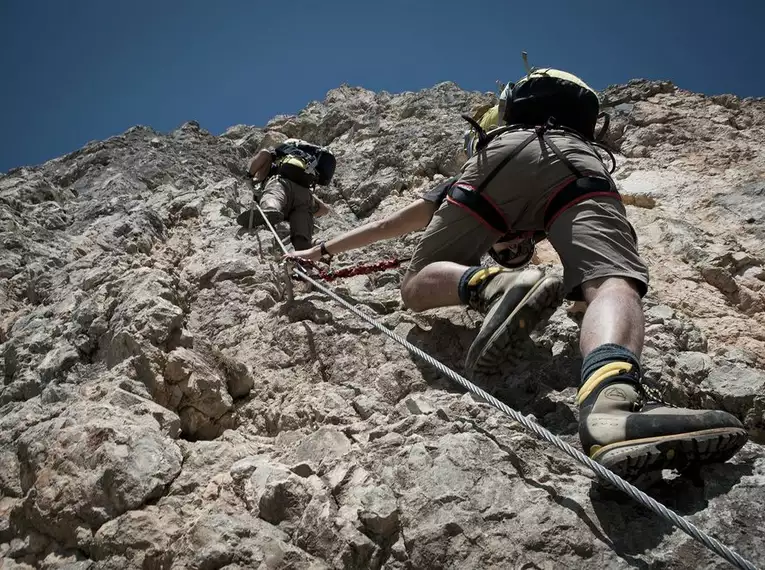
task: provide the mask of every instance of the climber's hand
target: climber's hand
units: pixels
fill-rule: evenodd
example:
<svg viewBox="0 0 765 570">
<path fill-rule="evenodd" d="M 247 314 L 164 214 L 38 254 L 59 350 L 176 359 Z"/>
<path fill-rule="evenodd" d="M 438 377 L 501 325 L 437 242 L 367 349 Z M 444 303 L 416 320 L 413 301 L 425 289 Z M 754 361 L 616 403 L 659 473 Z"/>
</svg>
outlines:
<svg viewBox="0 0 765 570">
<path fill-rule="evenodd" d="M 284 258 L 297 258 L 297 257 L 310 260 L 315 262 L 319 261 L 322 256 L 320 246 L 317 245 L 309 249 L 296 251 L 284 256 Z"/>
</svg>

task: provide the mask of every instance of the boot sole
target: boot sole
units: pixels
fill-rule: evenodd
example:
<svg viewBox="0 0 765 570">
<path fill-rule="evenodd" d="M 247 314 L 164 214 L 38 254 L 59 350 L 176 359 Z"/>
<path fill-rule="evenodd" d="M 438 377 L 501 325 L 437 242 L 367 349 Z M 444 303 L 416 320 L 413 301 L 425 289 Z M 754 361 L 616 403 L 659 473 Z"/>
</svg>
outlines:
<svg viewBox="0 0 765 570">
<path fill-rule="evenodd" d="M 245 228 L 254 228 L 262 225 L 266 225 L 263 216 L 255 209 L 252 210 L 248 209 L 239 214 L 236 219 L 237 224 Z M 283 218 L 275 219 L 278 217 L 267 215 L 268 219 L 274 226 L 283 220 Z M 252 216 L 252 221 L 250 224 L 250 219 Z"/>
<path fill-rule="evenodd" d="M 661 470 L 668 469 L 682 471 L 693 466 L 727 461 L 741 449 L 748 439 L 747 430 L 739 428 L 717 428 L 706 430 L 616 443 L 604 446 L 591 455 L 592 459 L 628 481 L 641 483 L 641 486 L 648 486 L 661 478 Z"/>
<path fill-rule="evenodd" d="M 479 373 L 495 373 L 497 364 L 509 358 L 516 360 L 522 359 L 529 350 L 531 341 L 529 334 L 538 324 L 549 319 L 562 302 L 564 297 L 563 283 L 560 279 L 553 277 L 544 277 L 530 289 L 514 310 L 497 329 L 474 358 L 470 349 L 466 359 L 466 370 L 472 374 Z"/>
</svg>

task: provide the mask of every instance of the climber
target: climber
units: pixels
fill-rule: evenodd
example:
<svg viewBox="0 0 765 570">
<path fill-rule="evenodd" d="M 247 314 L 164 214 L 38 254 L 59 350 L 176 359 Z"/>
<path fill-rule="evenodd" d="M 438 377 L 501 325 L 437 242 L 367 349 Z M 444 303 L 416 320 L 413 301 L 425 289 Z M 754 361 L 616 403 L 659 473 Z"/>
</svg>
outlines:
<svg viewBox="0 0 765 570">
<path fill-rule="evenodd" d="M 380 220 L 376 220 L 315 245 L 308 249 L 293 252 L 287 257 L 308 259 L 312 261 L 318 261 L 325 256 L 331 256 L 363 247 L 381 240 L 396 238 L 425 228 L 446 198 L 449 190 L 458 177 L 454 176 L 442 182 L 435 187 L 426 191 L 422 196 L 403 208 Z M 508 268 L 518 268 L 530 263 L 535 251 L 534 236 L 529 236 L 524 234 L 493 244 L 488 253 L 498 264 Z M 480 264 L 483 252 L 476 252 L 475 256 L 471 259 L 471 263 Z"/>
<path fill-rule="evenodd" d="M 492 371 L 508 353 L 520 353 L 530 331 L 559 305 L 565 292 L 567 299 L 587 302 L 579 346 L 584 360 L 577 402 L 580 408 L 580 438 L 587 454 L 621 475 L 633 479 L 659 474 L 663 468 L 681 469 L 699 463 L 728 460 L 746 441 L 748 435 L 738 420 L 726 412 L 672 408 L 648 401 L 642 381 L 639 361 L 643 343 L 644 325 L 641 299 L 648 289 L 648 270 L 637 252 L 637 239 L 609 173 L 594 147 L 599 105 L 597 94 L 576 76 L 554 70 L 536 70 L 504 91 L 501 122 L 508 124 L 476 138 L 475 155 L 464 165 L 462 175 L 446 182 L 395 214 L 293 255 L 317 260 L 322 254 L 338 253 L 426 227 L 402 284 L 402 299 L 413 310 L 464 303 L 487 313 L 479 333 L 468 351 L 466 369 L 473 371 Z M 483 252 L 495 250 L 495 243 L 528 243 L 546 235 L 564 263 L 563 281 L 534 269 L 513 272 L 477 266 Z M 517 255 L 517 249 L 499 246 L 504 251 L 512 251 L 511 267 L 525 264 L 532 255 Z"/>
<path fill-rule="evenodd" d="M 303 249 L 311 246 L 313 230 L 313 218 L 323 216 L 330 211 L 327 205 L 312 192 L 315 185 L 327 185 L 331 181 L 335 167 L 335 159 L 330 150 L 298 139 L 289 139 L 274 148 L 260 150 L 250 162 L 248 173 L 257 181 L 266 181 L 263 194 L 259 202 L 261 208 L 270 223 L 274 225 L 286 219 L 289 223 L 291 242 L 296 249 Z M 254 227 L 265 223 L 258 211 L 246 209 L 237 218 L 237 223 L 246 228 L 250 227 L 251 220 Z"/>
<path fill-rule="evenodd" d="M 481 329 L 468 352 L 466 368 L 474 372 L 494 372 L 504 356 L 517 351 L 528 339 L 528 333 L 551 313 L 564 297 L 588 302 L 579 333 L 583 364 L 576 402 L 580 410 L 580 441 L 590 457 L 627 479 L 650 479 L 660 476 L 662 469 L 683 469 L 697 464 L 727 460 L 745 444 L 748 434 L 737 419 L 724 411 L 680 409 L 649 401 L 642 380 L 640 360 L 644 337 L 644 318 L 641 300 L 648 290 L 648 270 L 637 251 L 637 239 L 610 173 L 595 148 L 599 103 L 598 94 L 576 76 L 552 69 L 528 70 L 526 76 L 509 88 L 501 120 L 507 125 L 482 135 L 475 154 L 464 166 L 460 178 L 448 189 L 448 198 L 434 214 L 417 245 L 401 287 L 403 303 L 415 311 L 463 303 L 486 313 Z M 537 269 L 514 271 L 476 265 L 475 258 L 504 236 L 508 228 L 531 235 L 543 231 L 563 262 L 564 279 L 545 275 Z"/>
</svg>

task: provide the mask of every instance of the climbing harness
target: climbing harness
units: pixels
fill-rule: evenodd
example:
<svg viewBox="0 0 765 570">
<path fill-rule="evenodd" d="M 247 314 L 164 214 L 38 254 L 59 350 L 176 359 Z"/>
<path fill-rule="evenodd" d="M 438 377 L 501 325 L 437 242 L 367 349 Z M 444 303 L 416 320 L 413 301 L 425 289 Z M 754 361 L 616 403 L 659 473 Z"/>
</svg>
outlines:
<svg viewBox="0 0 765 570">
<path fill-rule="evenodd" d="M 394 341 L 406 348 L 410 353 L 426 362 L 473 394 L 479 397 L 520 424 L 537 437 L 553 445 L 594 472 L 598 476 L 639 503 L 673 524 L 697 541 L 723 558 L 737 568 L 744 570 L 758 570 L 753 564 L 697 527 L 691 522 L 672 511 L 631 484 L 562 440 L 551 432 L 489 394 L 405 339 L 360 310 L 312 277 L 302 266 L 297 265 L 292 275 L 305 281 Z M 278 237 L 273 226 L 267 218 L 262 216 L 274 237 Z M 290 255 L 285 246 L 279 241 L 282 250 L 285 255 Z M 256 209 L 260 210 L 259 205 L 255 204 Z"/>
<path fill-rule="evenodd" d="M 587 144 L 595 144 L 586 140 L 573 130 L 557 125 L 551 119 L 545 124 L 534 128 L 533 132 L 504 157 L 487 175 L 477 187 L 458 181 L 449 188 L 446 200 L 458 207 L 462 208 L 486 225 L 504 236 L 499 241 L 507 241 L 517 238 L 532 238 L 537 242 L 545 239 L 547 232 L 555 220 L 569 208 L 580 202 L 595 197 L 604 196 L 622 199 L 617 191 L 606 178 L 586 176 L 570 161 L 550 138 L 548 131 L 553 130 L 563 131 L 580 139 Z M 490 183 L 508 163 L 537 138 L 542 145 L 547 146 L 570 171 L 575 179 L 568 179 L 563 186 L 554 191 L 545 208 L 544 217 L 544 230 L 525 232 L 511 229 L 501 209 L 484 192 Z M 521 130 L 525 127 L 511 126 L 493 130 L 489 134 L 479 131 L 480 140 L 478 145 L 479 151 L 495 137 L 508 132 Z M 614 169 L 616 164 L 614 159 L 611 173 Z"/>
</svg>

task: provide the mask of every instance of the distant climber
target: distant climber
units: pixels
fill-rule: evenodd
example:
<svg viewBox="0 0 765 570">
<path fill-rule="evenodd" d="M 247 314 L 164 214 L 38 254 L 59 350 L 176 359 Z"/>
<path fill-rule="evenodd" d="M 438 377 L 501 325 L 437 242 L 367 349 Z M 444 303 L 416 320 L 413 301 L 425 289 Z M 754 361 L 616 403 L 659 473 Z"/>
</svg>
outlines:
<svg viewBox="0 0 765 570">
<path fill-rule="evenodd" d="M 289 221 L 291 242 L 296 249 L 305 249 L 312 245 L 313 219 L 324 215 L 329 212 L 328 206 L 313 193 L 314 185 L 328 185 L 332 178 L 336 164 L 335 157 L 328 149 L 297 139 L 289 139 L 272 149 L 261 149 L 252 159 L 249 166 L 249 174 L 257 181 L 266 181 L 263 193 L 258 203 L 269 221 L 274 225 L 285 220 Z M 237 223 L 246 228 L 265 224 L 257 209 L 247 209 L 237 216 Z"/>
</svg>

